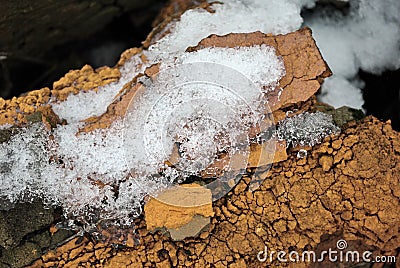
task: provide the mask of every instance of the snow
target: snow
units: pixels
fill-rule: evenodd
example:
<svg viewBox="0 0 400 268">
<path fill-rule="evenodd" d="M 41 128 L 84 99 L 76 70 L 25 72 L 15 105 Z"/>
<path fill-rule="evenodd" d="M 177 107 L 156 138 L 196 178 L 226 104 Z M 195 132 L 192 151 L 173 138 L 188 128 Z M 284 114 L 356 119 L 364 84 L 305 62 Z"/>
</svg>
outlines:
<svg viewBox="0 0 400 268">
<path fill-rule="evenodd" d="M 125 81 L 121 78 L 118 82 L 114 82 L 105 86 L 99 88 L 97 92 L 96 91 L 80 92 L 75 95 L 70 95 L 67 100 L 60 102 L 56 102 L 52 104 L 53 111 L 62 119 L 66 119 L 68 123 L 77 122 L 88 118 L 94 116 L 99 116 L 106 112 L 107 107 L 113 100 L 115 96 L 119 89 L 123 86 Z M 82 107 L 86 107 L 83 110 Z"/>
<path fill-rule="evenodd" d="M 359 69 L 378 74 L 387 69 L 396 69 L 400 67 L 399 49 L 400 33 L 400 1 L 394 0 L 383 1 L 365 0 L 351 0 L 349 15 L 345 15 L 339 10 L 335 10 L 333 6 L 328 10 L 317 11 L 310 15 L 304 17 L 304 24 L 311 27 L 315 38 L 323 56 L 333 71 L 333 77 L 326 80 L 335 79 L 342 82 L 337 84 L 333 82 L 322 86 L 322 93 L 319 99 L 338 108 L 345 105 L 355 108 L 362 109 L 362 83 L 358 82 L 357 74 Z M 145 53 L 151 61 L 171 58 L 176 51 L 184 51 L 187 47 L 196 45 L 202 39 L 212 34 L 223 35 L 233 32 L 237 33 L 258 31 L 275 34 L 286 33 L 299 29 L 303 21 L 300 12 L 303 8 L 314 8 L 317 1 L 309 0 L 266 1 L 262 0 L 227 0 L 220 4 L 212 4 L 215 13 L 210 13 L 202 9 L 195 9 L 185 12 L 179 21 L 171 22 L 171 33 L 152 46 Z M 342 88 L 345 78 L 348 82 L 346 92 Z"/>
<path fill-rule="evenodd" d="M 223 168 L 234 178 L 240 168 L 246 168 L 249 149 L 248 127 L 259 126 L 268 110 L 265 93 L 279 85 L 278 81 L 285 73 L 283 62 L 273 48 L 264 45 L 238 48 L 206 48 L 193 52 L 185 52 L 187 47 L 197 45 L 200 40 L 212 34 L 224 35 L 233 32 L 239 33 L 259 31 L 276 34 L 297 30 L 303 21 L 299 13 L 303 7 L 312 8 L 316 2 L 312 0 L 224 0 L 222 4 L 213 4 L 214 14 L 201 9 L 195 9 L 185 12 L 179 21 L 174 21 L 168 26 L 171 32 L 142 53 L 149 61 L 144 63 L 140 54 L 134 56 L 120 67 L 121 76 L 120 80 L 93 91 L 69 96 L 65 102 L 52 103 L 54 112 L 68 121 L 68 125 L 59 126 L 51 132 L 40 124 L 34 124 L 0 145 L 0 196 L 12 202 L 29 199 L 35 196 L 43 197 L 47 205 L 62 205 L 67 219 L 80 221 L 86 230 L 92 230 L 98 219 L 125 226 L 132 224 L 132 216 L 140 215 L 143 198 L 184 180 L 191 175 L 197 175 L 216 160 L 216 155 L 223 152 L 229 155 L 242 155 L 234 165 L 228 164 Z M 346 105 L 358 108 L 362 106 L 362 82 L 355 76 L 360 68 L 377 74 L 387 68 L 399 68 L 399 2 L 394 0 L 382 1 L 353 0 L 348 17 L 337 13 L 322 17 L 318 12 L 305 18 L 306 24 L 312 27 L 318 46 L 336 75 L 324 83 L 321 99 L 337 106 Z M 279 124 L 277 131 L 278 138 L 287 140 L 288 146 L 313 146 L 326 136 L 339 131 L 328 115 L 317 112 L 292 116 Z M 77 134 L 78 129 L 83 126 L 82 120 L 104 113 L 119 91 L 136 76 L 152 64 L 161 62 L 160 73 L 157 78 L 147 79 L 142 77 L 138 80 L 145 86 L 138 91 L 127 110 L 124 120 L 114 122 L 110 128 Z M 176 145 L 181 157 L 174 169 L 164 163 L 171 158 Z"/>
<path fill-rule="evenodd" d="M 160 75 L 151 79 L 139 78 L 146 87 L 138 91 L 127 110 L 124 120 L 114 122 L 110 128 L 76 134 L 85 123 L 79 122 L 87 117 L 102 114 L 113 97 L 113 93 L 118 92 L 135 72 L 143 70 L 144 66 L 126 65 L 122 68 L 123 77 L 120 81 L 101 88 L 98 93 L 92 92 L 69 96 L 68 100 L 53 105 L 55 112 L 68 121 L 67 125 L 59 126 L 51 132 L 40 124 L 33 125 L 0 146 L 0 161 L 7 167 L 2 169 L 1 196 L 12 202 L 35 196 L 41 197 L 47 205 L 58 205 L 63 207 L 65 217 L 73 222 L 78 221 L 86 231 L 94 230 L 98 218 L 119 225 L 129 225 L 132 221 L 132 215 L 140 215 L 144 195 L 155 195 L 159 191 L 184 180 L 191 175 L 198 175 L 215 160 L 218 154 L 223 152 L 232 155 L 243 155 L 242 160 L 224 167 L 232 175 L 246 168 L 249 149 L 248 128 L 259 124 L 267 112 L 265 94 L 271 87 L 275 88 L 285 72 L 282 58 L 278 57 L 274 49 L 267 46 L 255 46 L 243 48 L 209 48 L 194 52 L 180 52 L 172 59 L 162 64 Z M 167 166 L 163 163 L 171 157 L 173 146 L 178 143 L 181 156 L 176 169 Z M 141 64 L 140 58 L 136 58 L 136 63 Z M 116 194 L 115 185 L 120 189 Z"/>
<path fill-rule="evenodd" d="M 196 62 L 206 62 L 220 64 L 228 67 L 240 72 L 254 83 L 261 88 L 265 86 L 269 87 L 273 87 L 279 79 L 285 75 L 285 70 L 282 58 L 276 56 L 275 48 L 265 45 L 258 46 L 235 48 L 206 48 L 190 53 L 183 53 L 181 57 L 174 62 L 184 64 Z"/>
<path fill-rule="evenodd" d="M 99 87 L 97 91 L 90 91 L 86 92 L 82 91 L 75 95 L 69 95 L 67 100 L 61 102 L 53 100 L 52 107 L 54 112 L 62 119 L 66 119 L 68 123 L 77 122 L 86 119 L 90 117 L 99 116 L 106 112 L 108 105 L 114 101 L 115 97 L 125 84 L 129 82 L 137 75 L 144 72 L 145 69 L 151 65 L 149 64 L 144 64 L 140 58 L 140 54 L 136 54 L 129 59 L 124 65 L 120 67 L 121 78 L 117 82 L 113 82 L 104 86 Z"/>
<path fill-rule="evenodd" d="M 277 128 L 277 133 L 278 139 L 287 141 L 287 147 L 292 146 L 294 147 L 299 146 L 313 146 L 321 142 L 321 140 L 327 136 L 340 132 L 340 130 L 333 122 L 332 116 L 319 112 L 311 113 L 305 112 L 288 118 L 287 118 L 280 122 Z"/>
<path fill-rule="evenodd" d="M 131 181 L 119 182 L 129 176 L 122 148 L 122 141 L 119 122 L 115 123 L 109 131 L 98 130 L 93 133 L 76 136 L 76 125 L 72 124 L 60 127 L 52 133 L 41 123 L 36 123 L 25 129 L 21 130 L 20 134 L 13 136 L 8 142 L 0 144 L 1 181 L 0 188 L 1 197 L 13 203 L 20 201 L 28 201 L 35 197 L 41 197 L 47 206 L 57 205 L 62 206 L 66 219 L 77 220 L 82 224 L 85 231 L 95 230 L 96 219 L 102 219 L 103 223 L 108 220 L 117 224 L 126 225 L 131 224 L 130 213 L 140 214 L 140 204 L 147 193 L 155 191 L 161 187 L 157 182 L 140 179 L 138 184 Z M 119 196 L 115 197 L 115 191 L 113 187 L 116 183 L 120 187 Z M 9 208 L 6 203 L 2 203 L 0 208 L 5 209 Z M 96 181 L 100 181 L 104 186 L 100 188 Z M 54 140 L 49 138 L 50 134 L 54 136 Z"/>
<path fill-rule="evenodd" d="M 131 134 L 126 141 L 128 147 L 137 149 L 127 158 L 135 160 L 130 164 L 141 172 L 149 172 L 149 167 L 154 167 L 168 159 L 170 155 L 175 141 L 181 143 L 182 155 L 187 158 L 202 156 L 195 160 L 204 159 L 204 163 L 196 164 L 193 168 L 186 164 L 186 171 L 198 172 L 200 167 L 204 167 L 211 163 L 206 159 L 214 159 L 216 151 L 215 137 L 219 135 L 230 137 L 230 142 L 234 143 L 238 138 L 245 135 L 245 127 L 257 123 L 254 118 L 245 118 L 243 114 L 264 114 L 263 93 L 261 86 L 275 86 L 284 73 L 282 59 L 277 57 L 274 50 L 265 46 L 257 46 L 248 48 L 211 48 L 191 53 L 179 54 L 174 62 L 161 67 L 161 73 L 156 81 L 148 79 L 140 81 L 148 88 L 144 91 L 138 91 L 125 119 L 126 126 L 125 131 Z M 252 77 L 259 86 L 254 85 L 245 75 L 239 72 L 249 73 L 253 70 Z M 275 71 L 268 73 L 263 72 L 261 68 Z M 220 134 L 222 128 L 225 132 Z"/>
<path fill-rule="evenodd" d="M 11 128 L 13 125 L 6 123 L 7 124 L 0 125 L 0 130 L 5 130 Z"/>
<path fill-rule="evenodd" d="M 379 1 L 369 0 L 351 0 L 348 16 L 337 10 L 330 9 L 317 11 L 305 17 L 305 24 L 313 29 L 313 35 L 324 58 L 334 73 L 333 77 L 327 79 L 322 88 L 320 100 L 338 108 L 345 105 L 355 108 L 361 109 L 363 103 L 361 90 L 363 86 L 358 82 L 357 75 L 359 69 L 376 74 L 388 69 L 392 70 L 400 67 L 399 47 L 400 37 L 400 1 L 396 0 Z"/>
<path fill-rule="evenodd" d="M 35 189 L 34 182 L 40 180 L 40 173 L 41 169 L 40 162 L 46 158 L 46 152 L 43 133 L 43 127 L 35 125 L 30 129 L 22 129 L 18 135 L 14 135 L 11 142 L 0 144 L 0 162 L 1 166 L 0 173 L 1 179 L 0 190 L 1 196 L 6 198 L 13 203 L 24 198 L 24 194 Z"/>
<path fill-rule="evenodd" d="M 322 91 L 320 97 L 322 101 L 331 105 L 334 107 L 339 108 L 343 106 L 347 106 L 360 109 L 363 109 L 362 106 L 364 103 L 361 87 L 362 87 L 362 82 L 357 83 L 353 81 L 353 83 L 341 76 L 335 75 L 329 79 L 325 80 Z M 354 86 L 359 85 L 361 86 Z"/>
<path fill-rule="evenodd" d="M 174 23 L 174 29 L 172 33 L 166 36 L 149 48 L 150 52 L 154 51 L 166 53 L 173 53 L 177 51 L 184 51 L 187 47 L 197 45 L 198 42 L 211 34 L 224 35 L 234 32 L 239 33 L 245 33 L 259 31 L 267 33 L 280 34 L 288 33 L 298 29 L 301 25 L 302 21 L 300 14 L 301 5 L 296 1 L 268 0 L 270 1 L 260 0 L 226 0 L 221 2 L 224 4 L 213 4 L 212 7 L 216 13 L 210 13 L 207 11 L 199 8 L 186 11 L 181 17 L 179 21 Z"/>
</svg>

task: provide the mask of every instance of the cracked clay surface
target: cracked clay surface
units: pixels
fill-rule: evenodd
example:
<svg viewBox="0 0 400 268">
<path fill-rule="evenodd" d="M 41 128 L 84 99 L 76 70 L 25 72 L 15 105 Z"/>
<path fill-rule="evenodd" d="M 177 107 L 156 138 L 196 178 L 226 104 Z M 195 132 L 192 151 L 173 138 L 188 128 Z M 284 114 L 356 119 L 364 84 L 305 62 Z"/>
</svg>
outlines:
<svg viewBox="0 0 400 268">
<path fill-rule="evenodd" d="M 86 239 L 77 242 L 73 240 L 61 247 L 42 256 L 32 267 L 131 267 L 260 267 L 261 263 L 256 258 L 257 254 L 265 245 L 272 250 L 301 250 L 318 248 L 319 244 L 339 234 L 342 239 L 352 242 L 362 241 L 363 247 L 377 254 L 388 254 L 395 255 L 400 241 L 398 230 L 400 221 L 398 215 L 400 195 L 400 135 L 391 128 L 390 123 L 383 123 L 372 117 L 368 117 L 358 125 L 354 123 L 337 136 L 327 138 L 304 158 L 297 158 L 295 151 L 290 152 L 287 160 L 274 165 L 267 174 L 258 174 L 260 179 L 265 179 L 259 188 L 252 192 L 248 190 L 249 177 L 245 176 L 230 193 L 213 204 L 214 216 L 208 229 L 204 231 L 196 238 L 187 238 L 183 241 L 175 242 L 159 231 L 152 234 L 146 230 L 146 222 L 142 219 L 138 220 L 139 231 L 141 238 L 138 245 L 120 250 L 101 244 L 95 244 Z"/>
</svg>

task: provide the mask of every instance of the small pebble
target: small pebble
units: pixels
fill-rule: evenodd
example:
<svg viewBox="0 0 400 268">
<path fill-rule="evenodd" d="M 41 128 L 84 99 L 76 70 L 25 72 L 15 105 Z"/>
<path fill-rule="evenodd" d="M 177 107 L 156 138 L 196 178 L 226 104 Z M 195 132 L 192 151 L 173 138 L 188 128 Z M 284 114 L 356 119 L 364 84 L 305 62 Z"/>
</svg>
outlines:
<svg viewBox="0 0 400 268">
<path fill-rule="evenodd" d="M 299 150 L 297 154 L 297 158 L 303 158 L 307 156 L 307 151 L 303 149 Z"/>
</svg>

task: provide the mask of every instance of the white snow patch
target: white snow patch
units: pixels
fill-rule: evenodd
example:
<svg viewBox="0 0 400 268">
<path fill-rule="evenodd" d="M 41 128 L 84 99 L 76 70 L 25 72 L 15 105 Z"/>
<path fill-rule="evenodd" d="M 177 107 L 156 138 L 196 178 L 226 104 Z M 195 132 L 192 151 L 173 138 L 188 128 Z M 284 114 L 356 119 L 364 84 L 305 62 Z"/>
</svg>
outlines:
<svg viewBox="0 0 400 268">
<path fill-rule="evenodd" d="M 120 68 L 121 74 L 120 81 L 101 87 L 97 92 L 83 92 L 71 96 L 65 101 L 53 105 L 53 109 L 60 117 L 65 119 L 69 122 L 76 122 L 92 116 L 98 116 L 105 112 L 108 104 L 112 102 L 115 96 L 125 84 L 152 64 L 169 60 L 184 52 L 187 47 L 196 45 L 200 41 L 211 34 L 225 35 L 231 33 L 243 33 L 259 31 L 266 33 L 282 34 L 296 30 L 300 27 L 302 20 L 300 13 L 302 6 L 311 6 L 314 1 L 306 0 L 291 0 L 287 1 L 275 0 L 268 1 L 260 0 L 229 0 L 219 4 L 214 4 L 215 13 L 211 13 L 203 9 L 199 8 L 186 11 L 178 21 L 171 22 L 171 32 L 143 53 L 148 59 L 147 63 L 142 62 L 139 54 L 132 57 Z M 234 62 L 230 64 L 239 69 L 248 65 L 241 66 L 253 59 L 255 64 L 259 59 L 251 58 L 251 48 L 248 54 L 240 54 L 244 57 L 240 63 Z M 203 51 L 195 54 L 198 61 L 207 52 Z M 229 53 L 229 57 L 235 57 L 235 52 L 229 49 L 223 52 Z M 246 76 L 250 76 L 251 70 L 243 72 Z M 231 61 L 221 57 L 225 61 L 220 64 L 226 64 Z M 275 70 L 268 69 L 267 71 L 281 72 L 280 68 Z M 187 56 L 187 62 L 195 56 Z M 271 81 L 264 81 L 260 78 L 260 82 L 270 83 Z"/>
<path fill-rule="evenodd" d="M 361 85 L 352 82 L 357 80 L 357 74 L 359 69 L 376 74 L 380 74 L 384 70 L 392 70 L 400 67 L 400 48 L 399 44 L 400 40 L 400 1 L 396 0 L 377 1 L 371 0 L 352 0 L 350 3 L 349 15 L 343 15 L 340 11 L 334 10 L 316 12 L 312 15 L 305 18 L 305 24 L 311 27 L 314 36 L 324 58 L 337 78 L 328 78 L 322 88 L 321 101 L 331 104 L 336 107 L 346 105 L 355 108 L 362 109 L 362 103 Z M 333 91 L 340 90 L 343 86 L 347 86 L 346 94 L 341 94 Z M 347 85 L 343 82 L 344 78 L 348 80 Z M 344 93 L 344 89 L 340 92 Z"/>
<path fill-rule="evenodd" d="M 267 1 L 263 0 L 226 0 L 221 4 L 213 4 L 212 7 L 216 13 L 211 13 L 203 9 L 198 8 L 186 11 L 177 22 L 173 22 L 174 26 L 172 33 L 167 35 L 149 48 L 149 52 L 161 53 L 165 53 L 167 58 L 169 53 L 173 53 L 179 51 L 184 51 L 187 47 L 197 45 L 197 43 L 211 34 L 224 35 L 231 33 L 246 33 L 260 31 L 265 33 L 282 34 L 291 32 L 296 30 L 300 27 L 303 20 L 300 15 L 301 6 L 311 1 L 299 1 L 293 0 L 289 1 L 275 0 L 271 0 Z"/>
<path fill-rule="evenodd" d="M 6 123 L 7 124 L 0 125 L 0 130 L 5 130 L 11 128 L 13 125 Z"/>
<path fill-rule="evenodd" d="M 330 78 L 325 80 L 323 84 L 323 89 L 324 89 L 319 97 L 321 101 L 327 103 L 336 108 L 339 108 L 343 106 L 346 106 L 358 109 L 363 109 L 362 106 L 364 103 L 362 92 L 363 91 L 359 88 L 363 86 L 356 87 L 355 84 L 350 82 L 346 79 L 341 76 L 335 75 Z"/>
<path fill-rule="evenodd" d="M 121 79 L 120 82 L 115 82 L 99 88 L 97 92 L 93 91 L 84 92 L 82 91 L 75 95 L 71 94 L 66 100 L 57 102 L 52 104 L 53 111 L 62 119 L 66 119 L 68 123 L 78 122 L 93 116 L 98 116 L 106 112 L 108 106 L 113 100 L 115 96 L 123 85 L 123 81 Z"/>
<path fill-rule="evenodd" d="M 282 58 L 276 56 L 275 48 L 264 45 L 260 46 L 228 48 L 218 48 L 218 47 L 202 49 L 191 53 L 182 53 L 175 62 L 185 64 L 199 62 L 206 62 L 220 64 L 228 67 L 240 72 L 261 88 L 264 87 L 272 87 L 276 85 L 280 78 L 285 75 L 285 70 Z"/>
<path fill-rule="evenodd" d="M 143 63 L 139 55 L 135 55 L 120 68 L 121 76 L 119 81 L 102 87 L 96 92 L 81 93 L 69 96 L 67 100 L 53 105 L 54 111 L 70 123 L 65 126 L 60 126 L 50 133 L 40 124 L 34 125 L 0 145 L 0 196 L 12 202 L 40 196 L 49 204 L 62 205 L 67 218 L 79 220 L 87 229 L 93 228 L 97 219 L 114 221 L 117 225 L 131 225 L 132 216 L 139 216 L 143 197 L 184 180 L 187 175 L 196 175 L 215 159 L 216 154 L 223 151 L 233 155 L 238 152 L 247 157 L 246 144 L 248 140 L 246 129 L 262 120 L 265 91 L 278 85 L 278 81 L 284 74 L 282 59 L 277 57 L 273 48 L 266 46 L 256 46 L 244 48 L 208 48 L 189 53 L 185 52 L 187 47 L 197 45 L 199 41 L 211 34 L 225 35 L 233 32 L 240 33 L 259 31 L 272 34 L 287 33 L 298 29 L 302 22 L 300 11 L 303 6 L 312 7 L 316 1 L 308 0 L 224 0 L 222 4 L 214 4 L 215 13 L 210 13 L 202 9 L 195 9 L 185 12 L 179 21 L 174 21 L 170 26 L 171 32 L 143 53 L 150 61 Z M 400 2 L 393 0 L 381 1 L 353 0 L 350 15 L 345 17 L 337 15 L 323 18 L 320 14 L 307 18 L 307 24 L 311 26 L 322 53 L 337 76 L 325 82 L 323 91 L 334 92 L 337 88 L 346 89 L 343 98 L 330 94 L 323 95 L 332 100 L 344 99 L 348 101 L 347 105 L 358 108 L 361 104 L 359 85 L 354 83 L 358 68 L 377 73 L 387 68 L 399 68 L 399 18 Z M 148 90 L 138 92 L 124 122 L 115 122 L 109 129 L 76 135 L 81 120 L 104 113 L 122 87 L 151 64 L 163 62 L 159 80 L 141 79 Z M 279 126 L 278 137 L 287 140 L 288 145 L 313 145 L 321 141 L 325 136 L 339 131 L 329 116 L 321 113 L 305 113 L 285 120 Z M 173 148 L 178 143 L 182 158 L 176 170 L 163 164 L 171 155 Z M 119 186 L 117 198 L 114 186 Z M 54 139 L 49 139 L 51 133 Z"/>
</svg>

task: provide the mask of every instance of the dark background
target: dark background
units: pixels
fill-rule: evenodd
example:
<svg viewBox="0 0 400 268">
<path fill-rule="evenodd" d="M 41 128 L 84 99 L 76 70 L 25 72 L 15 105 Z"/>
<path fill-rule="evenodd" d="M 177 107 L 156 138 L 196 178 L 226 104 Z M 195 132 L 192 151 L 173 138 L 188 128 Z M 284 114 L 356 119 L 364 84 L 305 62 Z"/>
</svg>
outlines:
<svg viewBox="0 0 400 268">
<path fill-rule="evenodd" d="M 162 0 L 102 0 L 98 1 L 84 0 L 34 0 L 0 0 L 0 97 L 7 99 L 27 91 L 44 87 L 51 87 L 53 82 L 57 80 L 70 70 L 80 68 L 85 64 L 91 64 L 94 68 L 106 65 L 111 66 L 115 65 L 124 49 L 140 45 L 152 28 L 151 23 L 166 1 Z"/>
<path fill-rule="evenodd" d="M 98 1 L 84 0 L 34 0 L 21 0 L 17 1 L 7 0 L 0 0 L 0 97 L 8 99 L 28 91 L 45 87 L 52 87 L 52 83 L 56 81 L 71 69 L 81 68 L 85 64 L 91 64 L 94 68 L 106 65 L 111 66 L 115 65 L 121 53 L 127 48 L 140 46 L 152 28 L 151 24 L 157 14 L 165 4 L 167 0 L 102 0 Z M 367 114 L 371 114 L 382 120 L 391 119 L 395 129 L 400 130 L 400 70 L 386 72 L 378 76 L 360 71 L 360 78 L 366 82 L 363 92 Z M 329 4 L 333 1 L 320 1 L 316 8 Z M 346 3 L 336 7 L 346 11 Z"/>
</svg>

